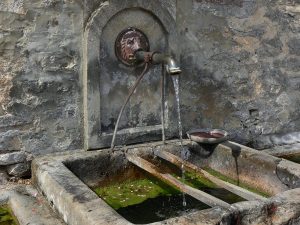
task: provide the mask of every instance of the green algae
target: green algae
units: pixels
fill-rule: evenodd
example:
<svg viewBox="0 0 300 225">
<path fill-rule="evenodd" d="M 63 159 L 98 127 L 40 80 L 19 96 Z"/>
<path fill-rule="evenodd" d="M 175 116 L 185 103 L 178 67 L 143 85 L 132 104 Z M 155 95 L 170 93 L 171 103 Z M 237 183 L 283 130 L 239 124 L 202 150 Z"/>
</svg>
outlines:
<svg viewBox="0 0 300 225">
<path fill-rule="evenodd" d="M 182 170 L 177 166 L 163 159 L 154 159 L 156 160 L 152 160 L 152 163 L 156 165 L 160 168 L 162 173 L 167 172 L 171 174 L 171 175 L 185 184 L 192 187 L 207 193 L 224 201 L 230 204 L 243 201 L 247 201 L 245 199 L 225 189 L 220 187 L 211 181 L 201 174 L 194 171 L 188 170 L 184 172 L 184 176 L 182 178 Z"/>
<path fill-rule="evenodd" d="M 18 225 L 18 224 L 11 211 L 5 204 L 4 206 L 0 206 L 0 225 Z"/>
<path fill-rule="evenodd" d="M 189 172 L 185 172 L 184 175 L 185 179 L 183 181 L 186 184 L 192 187 L 199 189 L 205 188 L 209 188 L 214 189 L 219 187 L 208 179 L 203 176 L 200 175 L 200 174 Z M 182 178 L 180 179 L 182 180 Z"/>
<path fill-rule="evenodd" d="M 222 180 L 227 182 L 238 186 L 252 192 L 260 195 L 267 198 L 271 196 L 271 195 L 261 190 L 256 189 L 242 182 L 237 183 L 237 180 L 230 178 L 210 168 L 205 168 L 203 169 L 212 175 Z"/>
<path fill-rule="evenodd" d="M 99 196 L 119 214 L 129 221 L 134 224 L 147 224 L 183 215 L 187 213 L 210 208 L 209 206 L 187 195 L 185 196 L 186 204 L 183 204 L 183 194 L 179 190 L 155 178 L 149 174 L 136 168 L 131 171 L 131 178 L 125 180 L 121 179 L 119 180 L 114 176 L 98 184 L 98 187 L 92 188 Z"/>
<path fill-rule="evenodd" d="M 300 164 L 300 155 L 298 154 L 296 155 L 288 156 L 284 156 L 283 158 L 290 161 Z"/>
<path fill-rule="evenodd" d="M 127 207 L 127 206 L 140 204 L 150 198 L 155 198 L 161 196 L 169 196 L 180 193 L 179 191 L 157 180 L 151 179 L 147 177 L 135 180 L 130 180 L 120 183 L 118 183 L 106 186 L 97 187 L 93 189 L 95 193 L 105 201 L 113 208 L 116 210 L 120 208 Z"/>
<path fill-rule="evenodd" d="M 246 201 L 245 199 L 233 193 L 232 193 L 225 189 L 218 186 L 214 183 L 205 177 L 198 173 L 192 172 L 185 172 L 184 175 L 185 178 L 183 179 L 179 177 L 176 178 L 179 179 L 185 184 L 202 191 L 207 193 L 224 201 L 230 204 L 236 203 L 237 202 Z"/>
</svg>

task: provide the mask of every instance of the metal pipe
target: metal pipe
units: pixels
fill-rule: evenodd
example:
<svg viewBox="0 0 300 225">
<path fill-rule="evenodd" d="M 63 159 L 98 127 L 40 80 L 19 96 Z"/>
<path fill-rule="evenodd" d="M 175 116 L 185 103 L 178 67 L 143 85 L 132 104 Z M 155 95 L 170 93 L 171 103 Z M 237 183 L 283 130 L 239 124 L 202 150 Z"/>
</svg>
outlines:
<svg viewBox="0 0 300 225">
<path fill-rule="evenodd" d="M 136 81 L 134 85 L 132 87 L 129 94 L 126 99 L 122 107 L 118 116 L 118 118 L 115 127 L 112 139 L 111 146 L 111 153 L 113 152 L 115 145 L 115 140 L 119 124 L 121 117 L 125 108 L 127 104 L 130 99 L 130 98 L 136 89 L 138 85 L 146 73 L 148 69 L 149 64 L 147 63 L 146 63 L 143 71 Z"/>
<path fill-rule="evenodd" d="M 168 74 L 173 75 L 177 75 L 181 73 L 180 69 L 177 65 L 175 60 L 169 55 L 156 52 L 148 52 L 140 50 L 136 52 L 134 56 L 136 63 L 141 62 L 145 62 L 145 67 L 141 75 L 140 75 L 131 89 L 129 94 L 126 99 L 125 102 L 122 107 L 118 116 L 113 135 L 111 145 L 111 152 L 113 152 L 115 145 L 115 140 L 120 120 L 124 110 L 130 98 L 134 92 L 136 88 L 144 76 L 148 69 L 149 65 L 150 62 L 154 64 L 158 64 L 162 63 L 164 68 L 166 69 L 162 72 L 166 71 Z M 162 122 L 162 136 L 163 142 L 165 139 L 165 131 L 164 127 L 165 123 L 165 117 L 164 113 L 165 107 L 164 108 L 165 94 L 164 86 L 165 81 L 165 77 L 163 74 L 162 89 L 162 105 L 161 110 L 162 108 L 162 114 L 161 118 Z"/>
</svg>

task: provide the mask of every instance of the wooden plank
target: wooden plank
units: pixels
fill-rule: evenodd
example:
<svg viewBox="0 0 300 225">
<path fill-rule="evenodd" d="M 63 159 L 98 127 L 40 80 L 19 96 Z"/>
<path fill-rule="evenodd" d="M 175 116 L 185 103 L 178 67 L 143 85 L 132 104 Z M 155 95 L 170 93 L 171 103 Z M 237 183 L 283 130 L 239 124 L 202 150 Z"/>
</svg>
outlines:
<svg viewBox="0 0 300 225">
<path fill-rule="evenodd" d="M 265 200 L 266 198 L 255 193 L 249 191 L 240 187 L 230 183 L 222 180 L 214 176 L 202 169 L 193 164 L 183 160 L 179 157 L 175 155 L 168 152 L 159 150 L 155 150 L 154 153 L 157 156 L 179 167 L 183 166 L 184 164 L 185 169 L 191 172 L 195 172 L 200 174 L 214 183 L 220 187 L 221 187 L 247 200 Z"/>
<path fill-rule="evenodd" d="M 127 154 L 126 157 L 129 161 L 137 166 L 153 175 L 155 177 L 172 186 L 185 193 L 206 204 L 212 207 L 218 206 L 227 208 L 231 207 L 229 206 L 231 205 L 217 198 L 197 189 L 191 187 L 185 184 L 178 180 L 170 174 L 166 173 L 162 173 L 158 171 L 156 166 L 144 159 L 135 155 L 133 155 Z"/>
</svg>

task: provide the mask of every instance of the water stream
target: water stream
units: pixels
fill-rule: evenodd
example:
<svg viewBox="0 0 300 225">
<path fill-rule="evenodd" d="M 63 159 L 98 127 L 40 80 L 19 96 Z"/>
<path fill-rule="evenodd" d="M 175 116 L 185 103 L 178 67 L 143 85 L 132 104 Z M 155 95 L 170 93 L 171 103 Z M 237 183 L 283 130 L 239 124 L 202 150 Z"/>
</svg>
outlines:
<svg viewBox="0 0 300 225">
<path fill-rule="evenodd" d="M 179 75 L 173 75 L 172 78 L 175 91 L 176 104 L 176 108 L 178 117 L 178 126 L 179 136 L 181 144 L 182 144 L 182 140 L 183 134 L 182 127 L 181 116 L 180 105 L 179 88 Z"/>
<path fill-rule="evenodd" d="M 184 156 L 188 155 L 187 152 L 188 150 L 183 147 L 183 133 L 181 117 L 180 104 L 179 85 L 179 75 L 173 75 L 172 78 L 175 91 L 176 105 L 177 114 L 178 118 L 178 129 L 180 141 L 181 149 L 181 158 L 184 160 L 188 159 Z M 185 179 L 185 173 L 184 164 L 181 165 L 182 178 L 183 182 Z M 185 208 L 186 204 L 186 198 L 184 192 L 183 194 L 183 205 Z"/>
</svg>

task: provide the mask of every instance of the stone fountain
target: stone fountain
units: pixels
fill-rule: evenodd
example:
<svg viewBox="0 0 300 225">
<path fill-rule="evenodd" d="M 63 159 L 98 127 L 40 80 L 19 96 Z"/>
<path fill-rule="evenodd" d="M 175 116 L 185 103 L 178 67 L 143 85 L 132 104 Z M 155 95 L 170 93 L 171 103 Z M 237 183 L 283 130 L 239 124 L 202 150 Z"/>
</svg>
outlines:
<svg viewBox="0 0 300 225">
<path fill-rule="evenodd" d="M 10 192 L 1 192 L 0 204 L 8 204 L 21 224 L 67 224 L 67 225 L 98 224 L 139 224 L 120 213 L 103 198 L 97 195 L 94 187 L 116 180 L 119 174 L 126 178 L 133 167 L 178 190 L 182 196 L 188 196 L 206 206 L 200 209 L 196 207 L 173 216 L 143 224 L 300 224 L 300 165 L 229 141 L 217 145 L 203 145 L 189 140 L 177 140 L 177 119 L 175 111 L 173 88 L 171 86 L 171 77 L 164 73 L 164 67 L 151 66 L 125 109 L 116 140 L 119 147 L 113 152 L 109 148 L 117 121 L 118 114 L 125 97 L 129 94 L 129 89 L 142 71 L 141 65 L 130 67 L 130 63 L 135 54 L 127 54 L 129 61 L 120 61 L 116 55 L 123 55 L 115 50 L 116 41 L 125 30 L 134 28 L 148 38 L 142 50 L 157 50 L 176 57 L 185 65 L 186 74 L 192 74 L 183 78 L 188 86 L 192 76 L 191 90 L 185 94 L 185 99 L 189 99 L 189 120 L 184 125 L 189 126 L 197 120 L 192 111 L 220 121 L 234 131 L 241 122 L 244 130 L 236 132 L 242 137 L 249 135 L 253 137 L 267 131 L 274 132 L 278 130 L 267 123 L 274 116 L 269 114 L 268 104 L 274 106 L 270 101 L 259 111 L 259 105 L 243 100 L 246 90 L 254 92 L 252 98 L 259 98 L 265 83 L 271 94 L 277 96 L 276 103 L 281 111 L 277 114 L 280 121 L 294 121 L 295 112 L 287 110 L 289 96 L 278 87 L 279 84 L 288 82 L 280 76 L 282 69 L 292 77 L 297 61 L 297 39 L 290 40 L 286 37 L 272 37 L 283 21 L 276 21 L 276 13 L 264 6 L 258 9 L 255 1 L 224 1 L 221 5 L 201 1 L 84 1 L 83 29 L 82 33 L 74 26 L 64 26 L 68 20 L 54 18 L 46 24 L 50 31 L 56 32 L 56 24 L 63 23 L 63 26 L 73 29 L 79 40 L 69 43 L 66 35 L 58 47 L 65 51 L 64 44 L 73 46 L 75 50 L 53 57 L 52 52 L 44 52 L 44 47 L 38 46 L 43 51 L 40 57 L 33 58 L 36 42 L 30 42 L 24 54 L 29 62 L 37 62 L 37 65 L 29 65 L 16 73 L 24 72 L 28 79 L 15 77 L 14 85 L 28 84 L 29 88 L 14 88 L 13 96 L 8 108 L 12 112 L 21 110 L 23 115 L 15 118 L 13 115 L 4 118 L 17 129 L 23 123 L 31 128 L 31 123 L 35 126 L 24 136 L 23 131 L 7 132 L 3 139 L 14 145 L 8 149 L 14 151 L 21 146 L 35 154 L 43 152 L 42 143 L 47 142 L 47 149 L 58 153 L 62 149 L 73 149 L 77 147 L 84 150 L 59 153 L 35 158 L 32 164 L 33 182 L 39 192 L 31 188 L 20 188 Z M 56 97 L 51 95 L 48 100 L 47 88 L 57 88 L 58 93 L 66 93 L 65 90 L 74 89 L 74 79 L 70 75 L 77 74 L 83 96 L 77 93 L 78 99 L 67 101 L 59 97 L 60 105 L 54 113 L 51 110 L 45 113 L 45 107 L 38 113 L 50 115 L 44 118 L 48 123 L 43 125 L 43 119 L 34 119 L 32 122 L 25 104 L 45 104 L 39 101 L 27 101 L 24 96 L 46 92 L 43 98 L 47 104 Z M 187 184 L 183 178 L 164 168 L 165 164 L 203 177 L 216 187 L 238 196 L 239 201 L 230 202 L 203 189 Z M 226 79 L 230 88 L 236 87 L 242 92 L 238 102 L 230 93 L 220 100 L 205 94 L 216 90 L 216 86 L 223 92 L 222 86 Z M 280 59 L 265 62 L 259 56 L 268 57 L 281 49 L 295 62 L 290 71 L 285 71 L 288 63 Z M 250 58 L 249 62 L 267 64 L 260 67 L 263 72 L 272 74 L 272 81 L 264 83 L 252 65 L 240 66 L 241 61 Z M 44 26 L 28 27 L 21 41 L 16 41 L 18 49 L 28 37 L 30 29 L 35 28 L 34 39 L 47 41 L 40 36 L 46 33 Z M 17 21 L 23 20 L 21 15 L 27 15 L 25 19 L 31 21 L 33 17 L 43 15 L 43 10 L 35 15 L 29 10 L 27 14 L 22 4 L 16 4 L 11 13 L 20 15 Z M 23 152 L 4 153 L 14 159 L 10 164 L 26 162 L 32 159 Z M 52 85 L 51 79 L 63 70 L 68 75 L 64 84 Z M 288 18 L 296 18 L 296 11 L 288 7 L 276 9 L 290 16 L 284 18 L 284 27 Z M 41 4 L 37 0 L 34 5 L 40 11 L 42 6 L 52 5 L 56 14 L 58 1 L 44 1 Z M 58 134 L 60 140 L 51 145 L 52 140 L 45 138 L 46 129 Z M 224 48 L 227 50 L 232 39 L 236 45 L 228 56 L 215 50 Z M 71 9 L 61 8 L 63 14 L 79 21 L 80 13 L 74 15 Z M 229 59 L 237 63 L 233 68 L 238 68 L 238 78 L 232 76 L 232 66 L 227 65 Z M 251 87 L 245 88 L 245 75 L 247 69 L 251 75 Z M 228 18 L 228 28 L 237 26 L 237 29 L 224 30 L 225 20 L 218 18 L 220 15 Z M 44 74 L 36 84 L 32 82 L 31 74 Z M 83 125 L 71 130 L 76 121 L 80 124 L 81 113 L 75 113 L 82 110 Z M 83 135 L 84 147 L 72 139 Z M 231 114 L 234 110 L 246 109 L 247 114 L 238 111 L 240 117 Z M 180 47 L 180 35 L 190 40 Z M 200 92 L 206 107 L 198 106 Z M 266 23 L 269 31 L 264 33 L 261 21 Z M 203 46 L 200 40 L 208 38 L 210 44 Z M 56 114 L 63 115 L 57 123 L 53 124 Z M 190 153 L 183 161 L 182 148 Z M 282 85 L 297 90 L 297 84 Z M 271 69 L 266 66 L 270 64 L 281 69 Z M 75 61 L 83 57 L 79 67 Z M 243 18 L 251 17 L 249 25 Z M 80 53 L 75 43 L 81 43 Z M 267 45 L 272 47 L 270 51 L 264 51 Z M 48 45 L 56 42 L 56 35 Z M 218 40 L 222 45 L 214 49 Z M 241 30 L 246 25 L 250 32 Z M 200 85 L 204 90 L 196 93 Z M 74 107 L 76 101 L 84 103 Z M 15 90 L 21 90 L 29 92 L 24 94 Z M 265 123 L 265 130 L 258 123 Z M 208 71 L 214 67 L 215 74 Z M 286 29 L 297 29 L 291 25 Z M 267 117 L 266 122 L 259 116 Z M 46 206 L 49 204 L 56 213 Z M 191 21 L 197 17 L 197 23 Z M 35 69 L 39 64 L 43 68 Z M 218 114 L 211 116 L 214 110 Z M 22 135 L 20 140 L 15 136 Z M 280 47 L 281 41 L 286 42 Z M 198 27 L 204 28 L 198 32 Z M 274 25 L 273 20 L 279 23 Z M 33 72 L 28 67 L 34 68 Z"/>
</svg>

